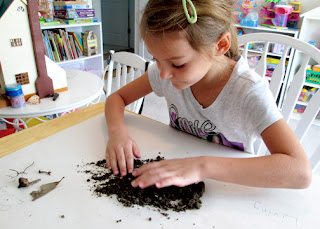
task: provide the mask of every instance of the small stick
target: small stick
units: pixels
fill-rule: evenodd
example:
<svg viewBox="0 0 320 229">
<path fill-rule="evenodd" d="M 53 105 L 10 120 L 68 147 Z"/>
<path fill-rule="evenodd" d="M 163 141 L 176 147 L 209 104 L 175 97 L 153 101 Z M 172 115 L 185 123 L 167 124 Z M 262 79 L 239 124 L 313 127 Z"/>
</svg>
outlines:
<svg viewBox="0 0 320 229">
<path fill-rule="evenodd" d="M 27 178 L 20 177 L 19 180 L 19 184 L 18 188 L 25 187 L 27 187 L 34 184 L 39 182 L 40 181 L 42 180 L 40 179 L 39 179 L 29 182 Z"/>
<path fill-rule="evenodd" d="M 39 173 L 45 173 L 49 175 L 51 175 L 51 171 L 45 171 L 39 170 Z"/>
</svg>

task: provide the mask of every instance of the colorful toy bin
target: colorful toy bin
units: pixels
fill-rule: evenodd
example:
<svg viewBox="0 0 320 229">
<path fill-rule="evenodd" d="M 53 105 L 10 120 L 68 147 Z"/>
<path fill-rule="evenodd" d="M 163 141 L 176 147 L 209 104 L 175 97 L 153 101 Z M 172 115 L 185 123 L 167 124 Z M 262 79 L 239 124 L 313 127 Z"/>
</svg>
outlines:
<svg viewBox="0 0 320 229">
<path fill-rule="evenodd" d="M 275 8 L 275 16 L 272 20 L 273 25 L 277 27 L 287 27 L 287 22 L 289 14 L 291 14 L 293 10 L 293 7 L 290 5 L 276 5 Z"/>
<path fill-rule="evenodd" d="M 6 94 L 10 99 L 11 105 L 14 108 L 20 108 L 25 106 L 26 105 L 24 96 L 21 85 L 16 83 L 12 84 L 9 84 L 5 86 Z"/>
</svg>

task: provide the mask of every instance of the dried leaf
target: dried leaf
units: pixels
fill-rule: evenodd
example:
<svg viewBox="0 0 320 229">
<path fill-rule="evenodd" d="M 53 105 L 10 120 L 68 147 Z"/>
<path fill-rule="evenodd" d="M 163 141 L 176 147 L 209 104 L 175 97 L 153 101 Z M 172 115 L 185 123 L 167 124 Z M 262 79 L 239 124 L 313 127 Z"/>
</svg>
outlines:
<svg viewBox="0 0 320 229">
<path fill-rule="evenodd" d="M 46 184 L 45 184 L 41 186 L 39 191 L 34 191 L 29 194 L 33 197 L 33 200 L 31 201 L 33 201 L 45 195 L 51 191 L 61 182 L 64 177 L 59 181 L 50 183 Z"/>
</svg>

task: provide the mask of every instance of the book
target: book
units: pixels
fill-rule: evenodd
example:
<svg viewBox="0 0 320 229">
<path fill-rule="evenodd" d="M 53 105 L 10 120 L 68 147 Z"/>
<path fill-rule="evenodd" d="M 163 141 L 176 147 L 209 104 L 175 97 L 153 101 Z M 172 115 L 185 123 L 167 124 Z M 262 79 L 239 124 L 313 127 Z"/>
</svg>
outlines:
<svg viewBox="0 0 320 229">
<path fill-rule="evenodd" d="M 54 45 L 56 47 L 57 53 L 59 56 L 59 60 L 62 61 L 63 59 L 60 48 L 59 47 L 58 42 L 56 37 L 55 32 L 54 32 L 50 30 L 48 31 L 50 35 L 53 39 Z"/>
<path fill-rule="evenodd" d="M 47 45 L 48 45 L 49 57 L 52 61 L 56 61 L 55 60 L 53 53 L 53 47 L 51 45 L 51 41 L 50 43 L 49 37 L 47 31 L 48 30 L 44 30 L 43 32 L 46 40 Z"/>
<path fill-rule="evenodd" d="M 72 57 L 70 51 L 68 47 L 67 41 L 65 37 L 64 31 L 61 29 L 59 29 L 59 32 L 62 39 L 63 45 L 67 58 L 67 60 L 72 60 Z"/>
<path fill-rule="evenodd" d="M 79 58 L 79 56 L 75 47 L 74 40 L 73 41 L 73 36 L 71 35 L 69 35 L 69 38 L 72 49 L 76 58 Z"/>
<path fill-rule="evenodd" d="M 52 33 L 53 32 L 56 39 L 55 39 L 57 43 L 57 45 L 59 49 L 63 60 L 68 60 L 65 49 L 60 33 L 60 29 L 51 29 Z"/>
<path fill-rule="evenodd" d="M 73 32 L 69 32 L 69 34 L 72 34 L 74 39 L 78 45 L 82 53 L 83 53 L 83 49 L 82 40 L 76 35 L 77 34 Z"/>
<path fill-rule="evenodd" d="M 48 46 L 43 33 L 40 35 L 42 35 L 43 45 L 44 43 L 45 52 L 46 56 L 50 57 L 49 56 Z"/>
<path fill-rule="evenodd" d="M 79 56 L 83 56 L 83 53 L 80 48 L 77 42 L 75 42 L 75 46 L 77 51 L 79 55 Z"/>
<path fill-rule="evenodd" d="M 63 55 L 63 60 L 67 60 L 67 58 L 63 44 L 62 39 L 60 36 L 60 34 L 56 33 L 57 41 L 58 41 L 58 45 L 61 51 L 62 57 Z"/>
<path fill-rule="evenodd" d="M 53 47 L 53 53 L 55 61 L 56 62 L 60 62 L 60 59 L 58 51 L 56 45 L 55 47 L 55 43 L 53 37 L 49 37 L 49 41 L 51 42 L 51 46 Z"/>
<path fill-rule="evenodd" d="M 71 55 L 72 59 L 76 59 L 76 58 L 73 52 L 70 42 L 68 35 L 68 32 L 66 28 L 64 32 L 63 30 L 64 36 L 65 36 L 67 45 Z"/>
</svg>

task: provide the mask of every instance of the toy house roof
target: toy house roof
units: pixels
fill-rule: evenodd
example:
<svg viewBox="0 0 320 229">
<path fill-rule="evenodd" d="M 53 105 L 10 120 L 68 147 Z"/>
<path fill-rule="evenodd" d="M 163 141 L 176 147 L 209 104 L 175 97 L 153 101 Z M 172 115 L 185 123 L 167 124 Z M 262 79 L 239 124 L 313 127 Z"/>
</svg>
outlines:
<svg viewBox="0 0 320 229">
<path fill-rule="evenodd" d="M 309 17 L 316 18 L 320 20 L 320 7 L 316 7 L 318 8 L 315 8 L 300 15 L 300 17 Z"/>
<path fill-rule="evenodd" d="M 9 7 L 13 1 L 14 0 L 0 0 L 0 19 L 1 17 Z"/>
</svg>

